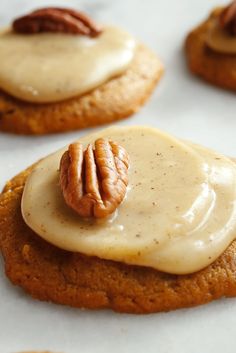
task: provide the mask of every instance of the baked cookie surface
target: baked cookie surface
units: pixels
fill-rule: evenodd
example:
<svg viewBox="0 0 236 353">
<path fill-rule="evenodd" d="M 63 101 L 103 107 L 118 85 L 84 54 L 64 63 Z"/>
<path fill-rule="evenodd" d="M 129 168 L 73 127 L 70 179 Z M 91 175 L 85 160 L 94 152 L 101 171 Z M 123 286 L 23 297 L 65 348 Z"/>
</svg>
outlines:
<svg viewBox="0 0 236 353">
<path fill-rule="evenodd" d="M 110 308 L 116 311 L 131 313 L 149 313 L 169 310 L 203 304 L 224 296 L 229 297 L 236 295 L 236 265 L 235 261 L 236 241 L 232 243 L 224 253 L 212 264 L 203 270 L 190 275 L 171 275 L 149 268 L 138 266 L 132 266 L 66 251 L 60 249 L 44 241 L 31 230 L 25 223 L 21 215 L 21 199 L 25 181 L 32 169 L 31 167 L 8 182 L 0 198 L 0 246 L 5 262 L 5 270 L 8 277 L 13 283 L 22 287 L 35 298 L 76 307 L 84 307 L 92 309 Z"/>
<path fill-rule="evenodd" d="M 222 7 L 218 9 L 214 10 L 206 20 L 194 30 L 190 32 L 186 39 L 185 46 L 186 53 L 187 59 L 187 63 L 191 72 L 209 82 L 215 85 L 219 86 L 223 88 L 232 90 L 236 91 L 236 79 L 235 75 L 236 67 L 236 54 L 231 54 L 221 53 L 211 50 L 206 44 L 206 38 L 212 23 L 219 15 L 222 11 Z"/>
<path fill-rule="evenodd" d="M 153 52 L 143 45 L 139 45 L 132 63 L 125 73 L 108 81 L 90 92 L 81 96 L 66 100 L 61 102 L 48 104 L 38 104 L 23 102 L 1 91 L 0 92 L 0 131 L 22 134 L 44 134 L 68 131 L 90 127 L 110 123 L 127 117 L 139 110 L 139 109 L 149 97 L 163 72 L 163 66 L 159 60 Z"/>
</svg>

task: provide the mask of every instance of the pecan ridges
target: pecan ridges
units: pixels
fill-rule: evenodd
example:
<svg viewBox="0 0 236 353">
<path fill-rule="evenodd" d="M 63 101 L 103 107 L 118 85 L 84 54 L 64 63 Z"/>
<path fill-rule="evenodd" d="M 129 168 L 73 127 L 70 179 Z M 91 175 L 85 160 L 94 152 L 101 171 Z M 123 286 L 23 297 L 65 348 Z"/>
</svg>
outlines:
<svg viewBox="0 0 236 353">
<path fill-rule="evenodd" d="M 93 37 L 101 33 L 101 28 L 92 20 L 88 16 L 81 12 L 72 9 L 60 8 L 49 7 L 36 10 L 29 14 L 21 17 L 14 20 L 12 25 L 14 30 L 19 33 L 29 34 L 33 34 L 43 32 L 58 32 L 72 34 L 78 34 L 85 35 Z"/>
<path fill-rule="evenodd" d="M 108 141 L 104 139 L 95 140 L 94 149 L 90 143 L 84 152 L 83 147 L 81 143 L 77 142 L 70 145 L 68 150 L 62 156 L 60 164 L 60 184 L 66 204 L 73 209 L 82 217 L 104 218 L 113 213 L 125 197 L 128 181 L 129 158 L 125 149 L 113 141 Z"/>
</svg>

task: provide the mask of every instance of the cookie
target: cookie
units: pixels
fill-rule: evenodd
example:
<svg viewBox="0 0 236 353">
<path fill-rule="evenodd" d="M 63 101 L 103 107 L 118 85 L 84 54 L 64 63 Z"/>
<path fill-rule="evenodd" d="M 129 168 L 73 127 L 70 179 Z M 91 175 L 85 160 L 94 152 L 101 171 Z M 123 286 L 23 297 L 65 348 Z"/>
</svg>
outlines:
<svg viewBox="0 0 236 353">
<path fill-rule="evenodd" d="M 213 263 L 201 271 L 188 275 L 173 275 L 161 272 L 147 267 L 128 265 L 113 261 L 100 259 L 62 250 L 46 242 L 36 235 L 25 223 L 21 215 L 21 199 L 25 181 L 32 169 L 31 167 L 8 182 L 0 198 L 0 244 L 5 264 L 6 274 L 13 284 L 21 286 L 35 298 L 76 307 L 84 307 L 92 309 L 110 308 L 118 312 L 135 313 L 150 313 L 200 305 L 222 297 L 229 297 L 236 296 L 236 280 L 235 276 L 236 266 L 235 259 L 236 241 L 233 241 L 226 251 Z"/>
<path fill-rule="evenodd" d="M 236 90 L 236 80 L 235 76 L 236 64 L 236 54 L 230 54 L 217 52 L 206 45 L 206 41 L 208 34 L 213 22 L 217 20 L 222 11 L 222 7 L 213 11 L 207 19 L 202 24 L 192 31 L 190 33 L 187 37 L 185 44 L 187 63 L 189 68 L 192 73 L 202 78 L 210 83 L 226 89 Z"/>
<path fill-rule="evenodd" d="M 0 90 L 0 131 L 22 134 L 44 134 L 68 131 L 106 124 L 125 118 L 138 111 L 149 97 L 163 73 L 163 67 L 159 60 L 153 52 L 143 45 L 140 44 L 136 50 L 136 54 L 129 68 L 121 75 L 112 79 L 86 94 L 60 102 L 45 104 L 28 103 L 17 99 Z"/>
</svg>

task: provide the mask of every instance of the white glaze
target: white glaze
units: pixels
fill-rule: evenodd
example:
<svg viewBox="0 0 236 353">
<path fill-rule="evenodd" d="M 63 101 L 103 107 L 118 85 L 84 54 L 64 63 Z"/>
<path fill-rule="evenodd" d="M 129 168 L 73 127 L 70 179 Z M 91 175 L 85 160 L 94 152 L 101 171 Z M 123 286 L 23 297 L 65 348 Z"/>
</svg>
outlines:
<svg viewBox="0 0 236 353">
<path fill-rule="evenodd" d="M 206 44 L 213 50 L 220 53 L 227 54 L 236 54 L 236 36 L 232 36 L 227 33 L 227 31 L 222 29 L 220 26 L 218 19 L 214 19 L 211 24 L 206 39 Z"/>
<path fill-rule="evenodd" d="M 83 94 L 92 89 L 105 82 L 109 79 L 124 72 L 128 67 L 132 60 L 134 55 L 136 43 L 133 37 L 121 29 L 114 27 L 105 27 L 104 31 L 97 38 L 92 38 L 84 36 L 63 34 L 45 33 L 30 35 L 22 35 L 14 33 L 9 30 L 3 31 L 0 35 L 0 55 L 1 59 L 0 72 L 0 87 L 11 95 L 26 101 L 38 103 L 54 102 L 59 101 Z"/>
<path fill-rule="evenodd" d="M 22 213 L 26 223 L 38 234 L 46 240 L 64 249 L 138 265 L 150 266 L 163 271 L 180 274 L 189 273 L 200 270 L 214 261 L 227 247 L 236 235 L 236 166 L 231 160 L 212 151 L 199 146 L 183 142 L 158 130 L 145 127 L 127 127 L 121 128 L 113 127 L 79 139 L 85 146 L 99 137 L 107 137 L 121 144 L 129 153 L 131 166 L 129 176 L 129 190 L 125 200 L 118 209 L 117 216 L 111 221 L 104 222 L 88 221 L 81 220 L 73 211 L 66 206 L 58 183 L 58 166 L 63 151 L 61 150 L 40 162 L 27 180 L 22 199 Z"/>
</svg>

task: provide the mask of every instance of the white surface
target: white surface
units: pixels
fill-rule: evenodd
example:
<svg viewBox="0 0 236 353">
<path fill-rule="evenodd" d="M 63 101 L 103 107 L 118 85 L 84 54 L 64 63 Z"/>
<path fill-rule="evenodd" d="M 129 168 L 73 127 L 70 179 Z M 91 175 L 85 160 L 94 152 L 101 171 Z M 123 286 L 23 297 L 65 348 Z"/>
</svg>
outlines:
<svg viewBox="0 0 236 353">
<path fill-rule="evenodd" d="M 227 353 L 235 352 L 236 299 L 221 300 L 205 306 L 162 314 L 156 314 L 145 316 L 120 315 L 109 311 L 90 312 L 40 302 L 32 299 L 20 289 L 11 285 L 5 277 L 2 266 L 0 262 L 0 353 L 7 353 L 33 349 L 47 349 L 65 353 L 91 352 L 104 353 L 112 352 L 161 353 L 197 353 L 201 352 L 214 353 L 222 352 Z M 152 47 L 164 61 L 166 68 L 166 73 L 148 104 L 135 116 L 120 124 L 148 124 L 159 127 L 180 137 L 198 142 L 231 156 L 236 156 L 236 144 L 235 140 L 236 122 L 235 112 L 236 108 L 235 94 L 209 86 L 191 76 L 186 69 L 182 47 L 184 38 L 189 29 L 203 19 L 211 8 L 219 4 L 213 0 L 128 0 L 113 1 L 109 0 L 54 1 L 18 0 L 0 0 L 0 24 L 5 25 L 14 16 L 27 10 L 47 4 L 77 6 L 95 15 L 98 20 L 123 26 Z M 44 137 L 22 137 L 0 134 L 0 188 L 10 178 L 39 158 L 71 141 L 81 134 L 77 132 Z"/>
</svg>

